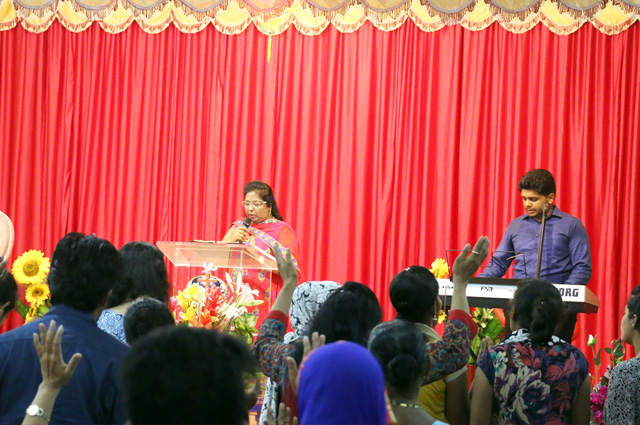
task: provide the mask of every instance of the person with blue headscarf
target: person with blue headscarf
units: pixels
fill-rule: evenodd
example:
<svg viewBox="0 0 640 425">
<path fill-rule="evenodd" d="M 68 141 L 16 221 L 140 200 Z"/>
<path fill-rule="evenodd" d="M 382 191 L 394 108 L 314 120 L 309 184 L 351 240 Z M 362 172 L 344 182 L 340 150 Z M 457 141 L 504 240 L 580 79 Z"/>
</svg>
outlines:
<svg viewBox="0 0 640 425">
<path fill-rule="evenodd" d="M 301 365 L 299 374 L 298 397 L 298 411 L 301 425 L 330 424 L 387 424 L 384 374 L 378 361 L 368 350 L 359 344 L 347 341 L 338 341 L 321 347 L 311 352 Z"/>
</svg>

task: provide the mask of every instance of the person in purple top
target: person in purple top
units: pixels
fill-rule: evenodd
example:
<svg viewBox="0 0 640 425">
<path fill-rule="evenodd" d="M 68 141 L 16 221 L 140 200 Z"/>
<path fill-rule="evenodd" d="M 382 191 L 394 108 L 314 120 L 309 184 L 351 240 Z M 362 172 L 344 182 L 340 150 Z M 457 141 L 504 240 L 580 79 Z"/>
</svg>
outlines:
<svg viewBox="0 0 640 425">
<path fill-rule="evenodd" d="M 547 214 L 545 234 L 540 273 L 540 278 L 558 284 L 573 284 L 586 285 L 592 276 L 592 267 L 589 238 L 584 226 L 578 218 L 561 211 L 554 203 L 556 196 L 556 183 L 551 173 L 543 169 L 534 169 L 526 173 L 520 180 L 518 184 L 526 214 L 516 218 L 510 223 L 488 267 L 478 277 L 502 277 L 515 259 L 514 270 L 514 278 L 521 279 L 535 277 L 537 266 L 539 241 L 543 211 L 546 203 Z M 571 341 L 576 321 L 576 313 L 570 313 L 561 329 L 557 331 L 561 338 Z"/>
</svg>

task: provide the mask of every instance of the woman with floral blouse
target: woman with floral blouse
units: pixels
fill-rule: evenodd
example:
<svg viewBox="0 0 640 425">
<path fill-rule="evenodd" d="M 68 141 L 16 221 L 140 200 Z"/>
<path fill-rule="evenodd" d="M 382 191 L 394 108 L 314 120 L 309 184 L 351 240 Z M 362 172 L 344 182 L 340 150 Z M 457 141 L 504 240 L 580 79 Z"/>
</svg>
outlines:
<svg viewBox="0 0 640 425">
<path fill-rule="evenodd" d="M 587 424 L 589 420 L 589 403 L 590 383 L 588 377 L 588 362 L 581 351 L 553 334 L 557 325 L 561 324 L 567 312 L 559 292 L 549 281 L 538 279 L 525 279 L 519 283 L 512 302 L 511 328 L 516 330 L 502 343 L 489 349 L 481 355 L 477 364 L 471 399 L 471 424 L 503 423 L 514 424 Z"/>
</svg>

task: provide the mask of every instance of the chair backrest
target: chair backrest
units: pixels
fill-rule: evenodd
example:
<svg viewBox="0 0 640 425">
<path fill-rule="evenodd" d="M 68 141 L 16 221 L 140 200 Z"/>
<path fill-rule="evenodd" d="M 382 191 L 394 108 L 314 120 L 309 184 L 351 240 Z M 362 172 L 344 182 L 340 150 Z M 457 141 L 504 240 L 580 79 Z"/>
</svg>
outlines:
<svg viewBox="0 0 640 425">
<path fill-rule="evenodd" d="M 14 228 L 12 222 L 7 215 L 0 211 L 0 256 L 2 256 L 6 259 L 8 258 L 12 250 L 14 243 L 15 235 Z"/>
</svg>

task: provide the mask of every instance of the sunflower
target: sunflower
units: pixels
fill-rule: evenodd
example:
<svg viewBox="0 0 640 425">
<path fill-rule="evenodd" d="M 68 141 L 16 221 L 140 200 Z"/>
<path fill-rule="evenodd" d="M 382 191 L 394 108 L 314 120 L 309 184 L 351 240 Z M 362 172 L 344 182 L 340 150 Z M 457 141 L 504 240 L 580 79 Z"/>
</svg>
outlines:
<svg viewBox="0 0 640 425">
<path fill-rule="evenodd" d="M 29 250 L 14 261 L 12 268 L 12 273 L 16 281 L 22 284 L 27 285 L 41 283 L 49 272 L 50 264 L 49 260 L 41 251 L 33 250 Z"/>
<path fill-rule="evenodd" d="M 49 298 L 50 294 L 49 288 L 47 284 L 41 283 L 36 283 L 27 287 L 25 293 L 26 299 L 30 304 L 32 308 L 36 308 L 44 303 Z"/>
</svg>

